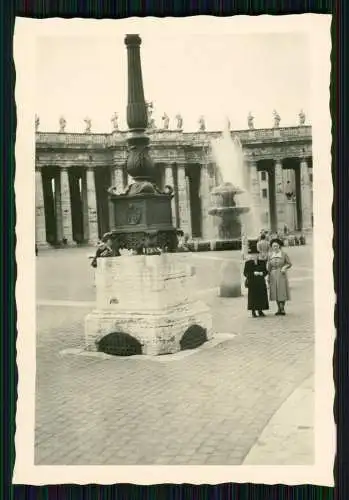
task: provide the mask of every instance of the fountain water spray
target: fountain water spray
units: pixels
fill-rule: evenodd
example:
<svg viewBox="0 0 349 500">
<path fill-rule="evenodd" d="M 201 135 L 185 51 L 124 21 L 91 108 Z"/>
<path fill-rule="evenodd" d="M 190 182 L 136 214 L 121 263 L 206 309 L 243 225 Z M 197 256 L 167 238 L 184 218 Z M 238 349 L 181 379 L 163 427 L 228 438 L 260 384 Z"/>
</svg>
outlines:
<svg viewBox="0 0 349 500">
<path fill-rule="evenodd" d="M 228 218 L 230 217 L 232 227 L 234 220 L 236 229 L 231 229 L 231 239 L 240 238 L 237 234 L 237 226 L 240 226 L 240 235 L 242 225 L 247 237 L 256 237 L 259 232 L 262 225 L 261 220 L 261 215 L 253 203 L 252 197 L 249 188 L 249 180 L 248 169 L 245 160 L 240 139 L 237 135 L 231 137 L 228 122 L 221 137 L 213 140 L 211 144 L 212 152 L 216 164 L 220 184 L 212 194 L 214 199 L 213 206 L 208 213 L 218 216 L 222 218 L 221 224 L 226 228 L 225 232 L 226 236 L 224 239 L 229 239 L 229 229 L 227 232 Z M 225 193 L 223 197 L 218 194 L 221 192 Z M 235 195 L 239 195 L 236 201 Z M 230 198 L 228 195 L 230 190 Z"/>
<path fill-rule="evenodd" d="M 249 180 L 248 171 L 239 137 L 235 135 L 231 138 L 230 125 L 228 121 L 221 138 L 212 141 L 211 148 L 218 172 L 219 185 L 211 191 L 212 203 L 208 213 L 219 218 L 219 238 L 227 240 L 241 240 L 243 259 L 247 251 L 248 241 L 257 237 L 261 227 L 261 218 L 253 204 L 249 188 Z M 220 296 L 231 297 L 241 296 L 241 266 L 233 261 L 228 261 L 222 265 L 221 273 Z M 239 200 L 234 200 L 237 195 Z"/>
</svg>

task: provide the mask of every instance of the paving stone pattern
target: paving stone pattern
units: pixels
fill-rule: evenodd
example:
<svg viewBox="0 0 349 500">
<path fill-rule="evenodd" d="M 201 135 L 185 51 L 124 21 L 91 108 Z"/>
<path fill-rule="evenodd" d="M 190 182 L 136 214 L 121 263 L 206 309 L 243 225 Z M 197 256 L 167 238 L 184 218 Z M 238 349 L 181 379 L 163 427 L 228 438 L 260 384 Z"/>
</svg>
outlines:
<svg viewBox="0 0 349 500">
<path fill-rule="evenodd" d="M 313 377 L 309 377 L 304 383 L 293 392 L 271 419 L 244 461 L 244 465 L 274 465 L 276 458 L 279 465 L 293 465 L 296 460 L 297 465 L 310 465 L 314 464 L 314 453 L 315 449 L 314 436 L 314 414 L 315 406 L 314 381 Z"/>
<path fill-rule="evenodd" d="M 171 362 L 158 362 L 150 358 L 142 359 L 113 357 L 105 358 L 62 354 L 62 350 L 83 346 L 83 320 L 91 307 L 37 306 L 37 377 L 35 463 L 43 465 L 134 465 L 160 464 L 169 465 L 201 464 L 234 465 L 241 464 L 271 418 L 293 391 L 313 373 L 313 351 L 314 345 L 313 324 L 311 246 L 288 250 L 295 265 L 290 273 L 293 296 L 286 317 L 275 317 L 272 310 L 266 318 L 249 318 L 246 309 L 246 299 L 220 299 L 212 288 L 217 286 L 221 259 L 239 258 L 238 253 L 224 252 L 191 256 L 198 273 L 198 288 L 202 298 L 212 307 L 215 331 L 234 334 L 231 338 L 211 348 L 198 349 L 190 355 Z M 86 256 L 90 252 L 86 248 L 60 251 L 42 251 L 37 259 L 37 299 L 44 300 L 92 301 L 94 297 L 90 268 Z"/>
</svg>

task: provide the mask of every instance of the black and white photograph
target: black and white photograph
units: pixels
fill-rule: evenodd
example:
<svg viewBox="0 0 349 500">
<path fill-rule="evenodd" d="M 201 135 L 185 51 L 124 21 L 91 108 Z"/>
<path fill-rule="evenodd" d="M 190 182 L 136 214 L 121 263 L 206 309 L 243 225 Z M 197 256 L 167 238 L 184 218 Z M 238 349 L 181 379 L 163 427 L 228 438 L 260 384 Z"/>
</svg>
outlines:
<svg viewBox="0 0 349 500">
<path fill-rule="evenodd" d="M 331 130 L 329 110 L 330 16 L 296 16 L 245 18 L 132 19 L 107 21 L 69 20 L 17 20 L 14 44 L 17 79 L 16 97 L 18 120 L 16 155 L 17 264 L 20 270 L 17 287 L 18 326 L 17 363 L 19 371 L 15 481 L 41 484 L 64 482 L 104 482 L 98 471 L 118 470 L 108 477 L 121 482 L 125 469 L 137 481 L 137 468 L 119 466 L 151 466 L 155 474 L 145 482 L 178 479 L 207 482 L 211 478 L 233 480 L 332 484 L 334 445 L 332 357 L 334 336 L 333 324 Z"/>
</svg>

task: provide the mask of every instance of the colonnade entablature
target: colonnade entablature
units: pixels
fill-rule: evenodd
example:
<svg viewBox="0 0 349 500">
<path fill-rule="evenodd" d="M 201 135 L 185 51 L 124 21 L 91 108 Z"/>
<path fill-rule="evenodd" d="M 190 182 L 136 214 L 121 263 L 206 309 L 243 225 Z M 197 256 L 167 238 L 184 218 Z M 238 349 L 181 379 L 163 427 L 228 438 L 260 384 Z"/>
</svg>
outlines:
<svg viewBox="0 0 349 500">
<path fill-rule="evenodd" d="M 120 166 L 126 162 L 126 155 L 121 152 L 114 152 L 106 151 L 102 154 L 97 151 L 92 151 L 87 155 L 83 154 L 79 151 L 71 151 L 62 149 L 54 152 L 37 148 L 36 153 L 36 167 L 55 166 L 70 167 L 71 165 L 85 167 L 91 166 L 96 168 L 107 165 Z M 298 146 L 285 144 L 282 148 L 270 145 L 262 148 L 243 148 L 246 162 L 264 160 L 286 160 L 291 157 L 303 158 L 312 156 L 312 149 L 311 144 L 303 144 Z M 198 163 L 203 164 L 208 162 L 214 162 L 214 159 L 208 150 L 202 147 L 193 149 L 189 151 L 184 148 L 180 150 L 164 151 L 163 148 L 159 149 L 152 147 L 152 156 L 155 163 L 170 164 L 178 164 L 185 163 L 189 165 Z"/>
<path fill-rule="evenodd" d="M 105 134 L 68 133 L 36 132 L 36 142 L 37 148 L 45 147 L 55 148 L 59 148 L 63 146 L 66 148 L 103 149 L 114 147 L 125 147 L 128 132 L 124 131 L 118 131 L 117 133 Z M 306 140 L 311 141 L 312 135 L 312 130 L 311 126 L 299 126 L 291 127 L 244 130 L 231 131 L 231 135 L 237 135 L 244 146 L 268 142 L 292 142 L 302 140 Z M 166 147 L 187 146 L 195 147 L 196 145 L 200 147 L 210 143 L 211 139 L 217 139 L 222 135 L 222 131 L 186 132 L 166 130 L 167 131 L 155 131 L 149 134 L 153 146 L 166 144 Z"/>
</svg>

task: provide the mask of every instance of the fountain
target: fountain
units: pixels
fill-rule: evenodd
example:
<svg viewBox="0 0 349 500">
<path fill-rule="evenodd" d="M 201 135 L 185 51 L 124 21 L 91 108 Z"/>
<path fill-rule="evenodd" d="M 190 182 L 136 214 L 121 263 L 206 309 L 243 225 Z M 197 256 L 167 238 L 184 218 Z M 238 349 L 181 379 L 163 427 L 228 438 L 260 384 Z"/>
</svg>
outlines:
<svg viewBox="0 0 349 500">
<path fill-rule="evenodd" d="M 228 240 L 241 239 L 241 223 L 240 216 L 249 212 L 250 208 L 245 206 L 237 206 L 235 199 L 235 196 L 243 193 L 243 191 L 229 182 L 224 182 L 211 191 L 212 205 L 213 205 L 209 210 L 209 214 L 215 216 L 219 217 L 220 221 L 219 226 L 219 238 L 222 240 Z"/>
<path fill-rule="evenodd" d="M 253 205 L 251 196 L 248 189 L 248 173 L 245 167 L 244 158 L 241 143 L 237 136 L 231 138 L 230 127 L 226 125 L 221 138 L 212 141 L 212 151 L 218 171 L 218 176 L 221 183 L 211 191 L 211 207 L 208 213 L 218 219 L 218 236 L 220 240 L 234 241 L 240 241 L 243 257 L 246 253 L 246 246 L 249 240 L 256 240 L 256 236 L 261 226 L 260 217 Z M 232 261 L 223 264 L 221 272 L 222 276 L 220 288 L 220 296 L 231 297 L 241 296 L 241 267 Z M 239 196 L 240 203 L 236 202 L 235 196 Z"/>
<path fill-rule="evenodd" d="M 113 208 L 113 227 L 107 236 L 112 242 L 114 256 L 97 259 L 96 278 L 96 309 L 85 318 L 85 342 L 87 350 L 124 355 L 139 354 L 156 355 L 173 353 L 186 348 L 193 348 L 212 337 L 212 317 L 207 306 L 194 295 L 193 282 L 196 274 L 183 254 L 176 253 L 177 233 L 172 223 L 171 200 L 173 190 L 162 192 L 155 183 L 156 173 L 149 151 L 149 138 L 145 133 L 148 123 L 143 87 L 140 54 L 141 39 L 137 34 L 126 35 L 125 41 L 128 57 L 128 91 L 127 122 L 129 126 L 127 172 L 134 180 L 121 194 L 114 188 L 109 189 L 109 201 Z M 126 255 L 120 249 L 126 249 Z"/>
</svg>

